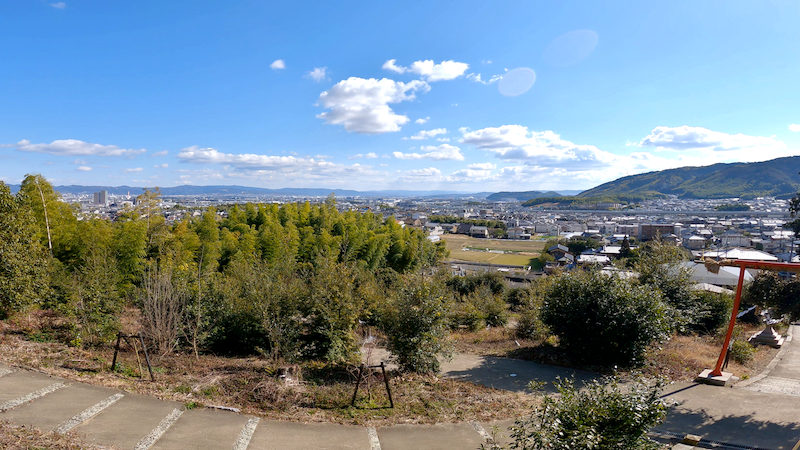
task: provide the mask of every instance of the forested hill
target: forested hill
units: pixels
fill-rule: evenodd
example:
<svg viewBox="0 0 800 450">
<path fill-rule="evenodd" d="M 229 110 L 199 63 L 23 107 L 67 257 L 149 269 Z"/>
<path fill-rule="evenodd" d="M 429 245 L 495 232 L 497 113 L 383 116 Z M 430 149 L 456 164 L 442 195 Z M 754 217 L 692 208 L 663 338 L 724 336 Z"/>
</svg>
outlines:
<svg viewBox="0 0 800 450">
<path fill-rule="evenodd" d="M 546 192 L 538 191 L 527 191 L 523 192 L 498 192 L 487 196 L 486 200 L 491 202 L 502 201 L 518 201 L 523 202 L 531 199 L 543 197 L 557 197 L 562 195 L 557 192 L 551 191 Z"/>
<path fill-rule="evenodd" d="M 681 198 L 704 198 L 709 199 L 738 197 L 749 198 L 761 196 L 792 196 L 800 187 L 800 156 L 794 156 L 753 163 L 723 163 L 699 167 L 684 167 L 623 177 L 580 193 L 577 197 L 617 197 L 627 195 L 658 196 L 660 194 L 676 195 Z"/>
</svg>

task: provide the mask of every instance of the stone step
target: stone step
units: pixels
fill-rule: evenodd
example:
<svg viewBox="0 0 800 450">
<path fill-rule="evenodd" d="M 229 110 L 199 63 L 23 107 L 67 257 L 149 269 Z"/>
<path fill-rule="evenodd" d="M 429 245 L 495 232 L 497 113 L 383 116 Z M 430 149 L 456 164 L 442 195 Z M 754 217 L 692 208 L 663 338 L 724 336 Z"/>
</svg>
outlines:
<svg viewBox="0 0 800 450">
<path fill-rule="evenodd" d="M 35 426 L 45 432 L 50 432 L 60 425 L 91 406 L 114 394 L 112 390 L 79 383 L 75 383 L 57 391 L 8 411 L 2 417 L 15 423 Z"/>
<path fill-rule="evenodd" d="M 56 378 L 33 372 L 17 370 L 13 372 L 0 377 L 0 404 L 4 404 L 10 401 L 14 401 L 41 389 L 45 388 L 56 383 L 63 382 L 63 380 Z"/>
<path fill-rule="evenodd" d="M 369 436 L 365 427 L 317 423 L 304 424 L 299 423 L 261 420 L 250 442 L 248 450 L 298 449 L 336 449 L 371 450 Z"/>
<path fill-rule="evenodd" d="M 152 447 L 153 449 L 168 450 L 191 449 L 224 449 L 229 450 L 233 448 L 242 430 L 250 418 L 246 416 L 229 412 L 219 411 L 208 409 L 196 409 L 187 411 L 170 427 Z"/>
<path fill-rule="evenodd" d="M 136 394 L 127 393 L 124 397 L 84 423 L 74 428 L 74 431 L 91 441 L 101 445 L 111 445 L 120 449 L 132 449 L 149 435 L 159 428 L 163 421 L 171 415 L 175 409 L 180 410 L 181 405 L 175 402 L 160 400 Z"/>
<path fill-rule="evenodd" d="M 485 441 L 472 424 L 446 424 L 424 425 L 403 424 L 389 427 L 378 428 L 377 432 L 382 450 L 409 449 L 443 450 L 460 449 L 478 449 Z"/>
</svg>

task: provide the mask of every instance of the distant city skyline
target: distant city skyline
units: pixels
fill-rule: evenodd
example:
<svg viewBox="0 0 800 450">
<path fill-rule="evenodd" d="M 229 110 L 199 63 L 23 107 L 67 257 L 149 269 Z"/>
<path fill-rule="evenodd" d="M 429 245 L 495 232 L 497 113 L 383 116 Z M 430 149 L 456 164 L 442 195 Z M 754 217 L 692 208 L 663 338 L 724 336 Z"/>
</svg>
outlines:
<svg viewBox="0 0 800 450">
<path fill-rule="evenodd" d="M 621 176 L 681 166 L 763 160 L 800 154 L 800 4 L 792 0 L 680 2 L 476 2 L 441 3 L 293 2 L 289 3 L 196 1 L 112 3 L 70 1 L 0 2 L 0 143 L 0 180 L 17 184 L 26 173 L 41 173 L 55 184 L 165 186 L 185 184 L 371 190 L 521 191 L 586 189 Z"/>
</svg>

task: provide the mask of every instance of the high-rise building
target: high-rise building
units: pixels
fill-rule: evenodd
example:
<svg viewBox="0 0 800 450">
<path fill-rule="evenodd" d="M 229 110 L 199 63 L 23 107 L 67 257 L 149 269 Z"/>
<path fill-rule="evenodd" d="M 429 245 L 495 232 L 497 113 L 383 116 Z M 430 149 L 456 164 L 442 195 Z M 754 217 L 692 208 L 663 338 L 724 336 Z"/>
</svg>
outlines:
<svg viewBox="0 0 800 450">
<path fill-rule="evenodd" d="M 106 190 L 104 190 L 94 193 L 93 197 L 93 201 L 95 204 L 106 205 L 107 203 L 108 198 L 108 194 Z"/>
</svg>

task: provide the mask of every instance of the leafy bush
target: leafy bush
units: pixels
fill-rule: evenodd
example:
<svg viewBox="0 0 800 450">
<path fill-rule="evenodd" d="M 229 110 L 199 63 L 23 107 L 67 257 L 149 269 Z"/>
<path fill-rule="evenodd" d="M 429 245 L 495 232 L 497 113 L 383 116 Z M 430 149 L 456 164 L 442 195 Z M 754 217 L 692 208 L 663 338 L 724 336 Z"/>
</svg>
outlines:
<svg viewBox="0 0 800 450">
<path fill-rule="evenodd" d="M 516 421 L 512 429 L 513 449 L 636 449 L 659 448 L 657 444 L 649 439 L 646 434 L 654 426 L 662 422 L 666 416 L 667 407 L 660 397 L 661 382 L 650 383 L 639 378 L 623 387 L 618 377 L 589 381 L 582 389 L 578 389 L 572 380 L 560 380 L 555 383 L 559 395 L 548 395 L 530 417 Z"/>
<path fill-rule="evenodd" d="M 467 297 L 467 302 L 472 304 L 479 312 L 481 318 L 486 325 L 494 327 L 500 327 L 505 325 L 508 321 L 508 306 L 501 295 L 495 293 L 487 286 L 482 286 Z"/>
<path fill-rule="evenodd" d="M 549 331 L 545 324 L 542 322 L 540 314 L 540 309 L 536 308 L 530 308 L 521 312 L 519 316 L 515 330 L 515 334 L 518 338 L 535 340 L 545 338 Z"/>
<path fill-rule="evenodd" d="M 748 302 L 765 308 L 772 308 L 777 314 L 789 316 L 790 320 L 796 320 L 800 319 L 800 302 L 797 302 L 797 298 L 800 297 L 800 282 L 797 278 L 788 280 L 782 279 L 777 273 L 771 272 L 758 274 L 748 288 L 746 294 L 746 298 Z"/>
<path fill-rule="evenodd" d="M 625 367 L 642 363 L 645 350 L 652 342 L 664 338 L 671 328 L 667 310 L 658 291 L 614 276 L 609 276 L 596 271 L 567 273 L 555 278 L 548 289 L 542 311 L 542 320 L 559 339 L 561 344 L 574 360 L 607 366 L 620 365 Z"/>
<path fill-rule="evenodd" d="M 485 325 L 484 315 L 473 303 L 466 301 L 461 301 L 454 304 L 449 313 L 449 322 L 451 327 L 455 329 L 461 328 L 465 328 L 470 331 L 476 331 Z"/>
<path fill-rule="evenodd" d="M 722 327 L 729 320 L 732 307 L 733 299 L 728 295 L 702 291 L 695 291 L 692 298 L 693 302 L 691 309 L 687 311 L 688 315 L 687 328 L 691 331 L 704 334 L 712 334 Z"/>
<path fill-rule="evenodd" d="M 754 357 L 755 352 L 755 348 L 749 343 L 745 341 L 741 340 L 735 340 L 731 347 L 730 353 L 730 357 L 735 361 L 740 364 L 745 364 L 751 361 Z"/>
<path fill-rule="evenodd" d="M 397 362 L 402 370 L 423 373 L 435 373 L 439 371 L 439 363 L 437 356 L 447 352 L 447 314 L 450 304 L 449 298 L 437 282 L 418 279 L 401 290 L 395 304 L 385 312 L 382 323 L 387 339 L 388 350 L 397 358 Z"/>
</svg>

